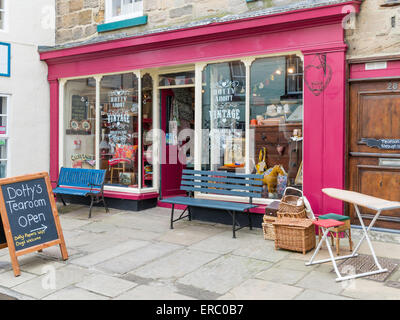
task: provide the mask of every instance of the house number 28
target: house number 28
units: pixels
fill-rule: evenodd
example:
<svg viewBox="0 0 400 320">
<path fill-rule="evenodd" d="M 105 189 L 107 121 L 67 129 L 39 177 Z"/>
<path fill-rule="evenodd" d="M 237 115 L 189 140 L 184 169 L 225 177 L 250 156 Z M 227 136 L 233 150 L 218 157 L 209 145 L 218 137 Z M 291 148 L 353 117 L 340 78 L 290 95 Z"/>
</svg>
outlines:
<svg viewBox="0 0 400 320">
<path fill-rule="evenodd" d="M 399 85 L 398 83 L 390 82 L 389 81 L 387 88 L 387 90 L 397 90 L 399 89 Z"/>
</svg>

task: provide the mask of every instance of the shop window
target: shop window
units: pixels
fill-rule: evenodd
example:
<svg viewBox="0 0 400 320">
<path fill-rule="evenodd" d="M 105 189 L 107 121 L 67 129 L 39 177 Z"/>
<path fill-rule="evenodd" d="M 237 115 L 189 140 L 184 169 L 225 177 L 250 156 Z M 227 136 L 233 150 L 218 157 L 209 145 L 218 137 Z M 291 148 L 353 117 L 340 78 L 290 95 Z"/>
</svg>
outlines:
<svg viewBox="0 0 400 320">
<path fill-rule="evenodd" d="M 203 72 L 202 87 L 202 127 L 203 131 L 202 152 L 202 167 L 206 170 L 230 170 L 235 169 L 244 170 L 245 164 L 245 135 L 246 121 L 245 116 L 246 84 L 246 70 L 244 64 L 239 61 L 234 61 L 207 65 Z"/>
<path fill-rule="evenodd" d="M 279 198 L 287 185 L 302 187 L 302 148 L 303 116 L 303 65 L 301 59 L 296 56 L 277 57 L 256 59 L 253 63 L 250 70 L 251 87 L 250 104 L 250 133 L 252 144 L 250 155 L 250 162 L 253 166 L 253 172 L 264 173 L 264 198 Z"/>
<path fill-rule="evenodd" d="M 7 177 L 8 152 L 8 129 L 7 125 L 8 119 L 8 97 L 4 96 L 0 96 L 0 178 L 4 178 Z"/>
<path fill-rule="evenodd" d="M 104 76 L 100 83 L 100 98 L 101 126 L 99 150 L 100 156 L 100 169 L 107 169 L 106 184 L 122 187 L 138 188 L 138 152 L 139 142 L 138 131 L 139 121 L 138 117 L 139 113 L 138 106 L 138 79 L 135 74 L 131 73 L 121 74 Z"/>
<path fill-rule="evenodd" d="M 66 82 L 65 91 L 64 126 L 65 130 L 64 143 L 64 159 L 63 163 L 64 167 L 96 169 L 95 143 L 96 101 L 96 82 L 94 78 L 88 78 L 84 79 L 70 80 Z"/>
<path fill-rule="evenodd" d="M 105 12 L 106 16 L 106 22 L 113 22 L 143 16 L 143 0 L 106 0 Z"/>
<path fill-rule="evenodd" d="M 149 74 L 145 74 L 142 78 L 142 150 L 143 148 L 142 156 L 142 188 L 148 188 L 153 187 L 153 139 L 152 135 L 153 123 L 153 82 L 151 77 Z"/>
<path fill-rule="evenodd" d="M 6 0 L 0 0 L 0 30 L 6 30 L 6 13 L 7 15 L 6 6 Z"/>
</svg>

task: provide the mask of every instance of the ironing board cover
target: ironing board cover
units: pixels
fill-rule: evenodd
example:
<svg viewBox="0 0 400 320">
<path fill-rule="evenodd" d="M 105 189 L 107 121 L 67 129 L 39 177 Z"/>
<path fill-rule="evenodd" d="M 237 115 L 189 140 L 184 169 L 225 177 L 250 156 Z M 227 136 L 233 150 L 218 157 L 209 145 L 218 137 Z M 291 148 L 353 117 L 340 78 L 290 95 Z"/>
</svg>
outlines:
<svg viewBox="0 0 400 320">
<path fill-rule="evenodd" d="M 396 209 L 400 208 L 400 202 L 386 200 L 366 195 L 352 191 L 343 190 L 339 189 L 331 188 L 326 188 L 321 190 L 327 195 L 333 198 L 361 206 L 366 207 L 370 209 L 378 211 L 379 210 L 389 210 Z"/>
</svg>

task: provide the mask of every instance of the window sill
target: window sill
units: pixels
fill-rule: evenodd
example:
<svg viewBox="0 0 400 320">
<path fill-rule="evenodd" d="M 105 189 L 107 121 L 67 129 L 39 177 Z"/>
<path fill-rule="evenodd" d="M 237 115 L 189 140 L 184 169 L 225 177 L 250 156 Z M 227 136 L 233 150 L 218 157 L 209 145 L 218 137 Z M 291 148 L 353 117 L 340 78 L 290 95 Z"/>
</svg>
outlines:
<svg viewBox="0 0 400 320">
<path fill-rule="evenodd" d="M 147 24 L 147 19 L 148 21 L 147 15 L 142 16 L 134 18 L 118 21 L 101 24 L 97 26 L 97 31 L 100 32 L 98 33 L 111 31 L 124 28 L 142 25 Z"/>
</svg>

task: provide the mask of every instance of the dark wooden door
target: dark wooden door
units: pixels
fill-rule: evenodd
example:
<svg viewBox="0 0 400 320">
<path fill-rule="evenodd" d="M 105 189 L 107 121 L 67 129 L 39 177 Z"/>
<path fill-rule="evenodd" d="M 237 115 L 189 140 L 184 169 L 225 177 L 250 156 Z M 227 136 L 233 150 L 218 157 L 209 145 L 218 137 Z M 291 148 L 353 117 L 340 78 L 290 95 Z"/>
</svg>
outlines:
<svg viewBox="0 0 400 320">
<path fill-rule="evenodd" d="M 389 200 L 400 201 L 400 80 L 395 81 L 370 81 L 350 84 L 349 136 L 348 183 L 351 190 Z M 384 211 L 374 227 L 393 229 L 400 229 L 400 210 Z M 360 208 L 367 225 L 373 217 L 374 212 L 364 208 Z M 358 224 L 358 220 L 353 208 L 349 206 L 349 212 L 353 223 Z"/>
</svg>

